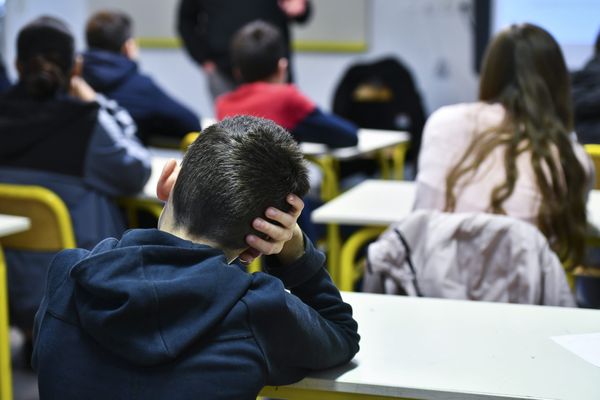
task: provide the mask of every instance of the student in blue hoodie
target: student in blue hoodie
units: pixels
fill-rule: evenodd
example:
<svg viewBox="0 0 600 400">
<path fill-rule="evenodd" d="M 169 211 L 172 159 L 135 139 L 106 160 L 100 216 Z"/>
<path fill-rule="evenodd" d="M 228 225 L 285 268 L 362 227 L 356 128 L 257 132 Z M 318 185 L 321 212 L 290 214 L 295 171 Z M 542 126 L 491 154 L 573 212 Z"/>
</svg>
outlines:
<svg viewBox="0 0 600 400">
<path fill-rule="evenodd" d="M 81 399 L 254 399 L 264 385 L 285 385 L 300 380 L 311 371 L 347 363 L 358 350 L 359 337 L 350 306 L 344 303 L 324 267 L 325 259 L 295 223 L 304 205 L 300 198 L 308 189 L 307 172 L 300 151 L 291 136 L 274 122 L 245 115 L 225 120 L 206 129 L 190 147 L 179 170 L 174 160 L 166 165 L 157 186 L 157 195 L 167 201 L 157 229 L 128 231 L 121 239 L 108 238 L 91 251 L 78 249 L 61 252 L 49 268 L 47 291 L 36 318 L 33 364 L 38 373 L 40 398 Z M 262 252 L 266 273 L 248 274 L 231 261 L 238 259 L 246 264 Z"/>
<path fill-rule="evenodd" d="M 86 39 L 89 50 L 84 53 L 83 75 L 86 81 L 97 91 L 115 100 L 131 114 L 138 127 L 138 136 L 145 142 L 154 136 L 180 139 L 188 133 L 200 131 L 199 117 L 193 112 L 171 97 L 149 77 L 140 73 L 137 62 L 138 48 L 133 36 L 131 19 L 125 14 L 120 12 L 102 11 L 91 16 L 86 25 Z"/>
<path fill-rule="evenodd" d="M 80 76 L 80 63 L 74 52 L 74 38 L 65 24 L 56 18 L 44 16 L 29 23 L 20 30 L 17 40 L 17 61 L 18 81 L 9 91 L 0 97 L 0 183 L 44 186 L 57 194 L 67 206 L 72 222 L 77 245 L 84 248 L 92 248 L 107 236 L 120 236 L 125 230 L 125 222 L 115 201 L 116 197 L 134 195 L 142 190 L 151 173 L 151 156 L 135 136 L 135 126 L 128 113 L 116 104 L 93 91 Z M 48 265 L 56 252 L 6 250 L 11 324 L 18 327 L 30 336 L 34 317 L 44 293 Z"/>
</svg>

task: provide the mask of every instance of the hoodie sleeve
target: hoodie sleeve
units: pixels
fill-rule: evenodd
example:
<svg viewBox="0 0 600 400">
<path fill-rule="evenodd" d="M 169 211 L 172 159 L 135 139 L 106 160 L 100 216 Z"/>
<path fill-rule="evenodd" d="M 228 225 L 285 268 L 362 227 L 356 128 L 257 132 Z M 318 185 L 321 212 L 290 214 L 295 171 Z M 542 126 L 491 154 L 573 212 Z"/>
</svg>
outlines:
<svg viewBox="0 0 600 400">
<path fill-rule="evenodd" d="M 333 148 L 355 146 L 358 142 L 358 127 L 351 122 L 332 114 L 325 114 L 320 109 L 316 108 L 302 120 L 292 129 L 292 133 L 298 142 L 312 142 L 323 143 Z"/>
<path fill-rule="evenodd" d="M 263 274 L 255 274 L 253 287 L 244 300 L 248 306 L 250 323 L 256 340 L 264 356 L 268 375 L 266 384 L 271 385 L 290 384 L 303 378 L 310 371 L 333 367 L 348 362 L 359 351 L 357 325 L 353 318 L 351 306 L 343 302 L 339 293 L 324 267 L 325 255 L 315 250 L 309 239 L 305 236 L 305 255 L 289 266 L 278 265 L 275 257 L 266 257 L 267 270 L 272 275 L 280 279 L 273 279 Z M 285 292 L 284 286 L 292 292 Z"/>
<path fill-rule="evenodd" d="M 132 115 L 136 120 L 138 124 L 138 134 L 143 140 L 152 134 L 161 135 L 177 138 L 181 138 L 191 132 L 197 132 L 201 130 L 199 119 L 191 110 L 187 108 L 170 96 L 153 80 L 146 76 L 141 76 L 140 79 L 143 84 L 144 92 L 145 102 L 140 101 L 132 110 L 130 109 Z"/>
<path fill-rule="evenodd" d="M 151 155 L 135 136 L 135 126 L 129 114 L 113 101 L 107 100 L 103 96 L 98 96 L 98 102 L 101 106 L 98 112 L 98 120 L 91 137 L 85 164 L 84 178 L 87 184 L 106 194 L 113 196 L 133 195 L 141 191 L 149 178 L 151 170 Z"/>
</svg>

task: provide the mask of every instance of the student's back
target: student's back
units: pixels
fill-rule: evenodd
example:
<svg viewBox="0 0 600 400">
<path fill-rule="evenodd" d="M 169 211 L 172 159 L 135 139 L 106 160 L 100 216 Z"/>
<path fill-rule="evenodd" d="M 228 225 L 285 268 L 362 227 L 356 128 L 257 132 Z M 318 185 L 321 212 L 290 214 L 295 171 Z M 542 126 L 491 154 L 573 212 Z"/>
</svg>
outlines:
<svg viewBox="0 0 600 400">
<path fill-rule="evenodd" d="M 295 224 L 303 206 L 300 198 L 308 188 L 306 168 L 298 147 L 286 131 L 269 121 L 240 116 L 211 126 L 190 146 L 179 170 L 174 160 L 167 163 L 157 184 L 157 195 L 166 202 L 157 229 L 137 229 L 126 232 L 121 239 L 108 238 L 91 251 L 80 249 L 66 250 L 55 257 L 49 269 L 47 290 L 36 319 L 33 365 L 38 373 L 40 397 L 62 399 L 254 399 L 263 385 L 282 385 L 297 381 L 313 370 L 327 368 L 349 361 L 358 350 L 359 337 L 350 306 L 343 302 L 325 268 L 325 258 Z M 238 260 L 245 265 L 262 252 L 265 272 L 248 274 L 232 261 Z"/>
<path fill-rule="evenodd" d="M 343 147 L 356 145 L 358 141 L 357 135 L 358 127 L 349 121 L 331 114 L 325 114 L 293 85 L 285 83 L 288 62 L 284 55 L 284 47 L 280 34 L 275 27 L 261 21 L 256 21 L 245 26 L 234 36 L 231 47 L 231 54 L 234 66 L 234 70 L 243 83 L 239 88 L 218 98 L 215 104 L 217 119 L 238 115 L 251 115 L 271 119 L 287 129 L 299 141 L 323 143 L 331 147 Z"/>
<path fill-rule="evenodd" d="M 62 21 L 43 16 L 29 24 L 20 32 L 18 40 L 18 57 L 19 83 L 0 99 L 0 182 L 44 186 L 57 193 L 65 203 L 70 213 L 78 246 L 90 248 L 108 235 L 118 237 L 126 228 L 113 197 L 134 194 L 142 189 L 150 174 L 149 155 L 134 136 L 135 129 L 128 114 L 112 103 L 96 95 L 79 77 L 70 77 L 74 68 L 73 39 Z M 12 323 L 30 330 L 34 315 L 43 292 L 47 265 L 54 254 L 42 253 L 7 252 Z"/>
<path fill-rule="evenodd" d="M 560 48 L 552 36 L 541 28 L 530 24 L 512 26 L 499 33 L 490 44 L 484 59 L 480 85 L 479 102 L 444 107 L 432 114 L 424 128 L 417 180 L 416 208 L 432 208 L 455 212 L 474 211 L 504 214 L 533 223 L 544 233 L 562 259 L 581 260 L 584 246 L 586 226 L 585 201 L 593 173 L 593 165 L 572 133 L 573 127 L 568 73 Z"/>
<path fill-rule="evenodd" d="M 83 55 L 83 76 L 94 89 L 115 100 L 130 113 L 137 125 L 138 135 L 144 142 L 153 137 L 164 137 L 181 138 L 190 132 L 196 132 L 200 130 L 199 118 L 194 113 L 169 95 L 148 76 L 140 73 L 137 61 L 137 46 L 132 36 L 132 24 L 128 16 L 122 13 L 105 11 L 94 14 L 87 23 L 86 36 L 89 49 Z"/>
</svg>

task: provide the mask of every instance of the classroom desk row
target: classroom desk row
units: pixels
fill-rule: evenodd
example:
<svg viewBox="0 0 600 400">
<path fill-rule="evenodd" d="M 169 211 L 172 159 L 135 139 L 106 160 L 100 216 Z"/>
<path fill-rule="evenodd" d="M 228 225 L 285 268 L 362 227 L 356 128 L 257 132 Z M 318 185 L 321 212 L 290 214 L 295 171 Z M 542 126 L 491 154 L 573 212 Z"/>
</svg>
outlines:
<svg viewBox="0 0 600 400">
<path fill-rule="evenodd" d="M 600 312 L 593 310 L 419 298 L 343 292 L 342 296 L 353 308 L 361 337 L 361 350 L 350 364 L 329 370 L 313 373 L 296 384 L 283 387 L 266 387 L 260 395 L 291 399 L 379 399 L 400 398 L 409 399 L 566 399 L 591 400 L 600 398 L 600 368 L 558 345 L 552 338 L 557 336 L 600 332 Z M 3 398 L 10 398 L 10 378 L 8 333 L 5 320 L 0 326 L 0 393 Z M 30 227 L 28 218 L 0 215 L 0 237 L 23 231 Z M 375 215 L 372 220 L 346 220 L 352 223 L 388 222 L 383 217 Z M 0 262 L 0 288 L 6 289 L 4 264 Z M 0 295 L 0 316 L 6 317 L 6 298 Z M 397 193 L 401 195 L 409 186 L 402 182 Z M 600 198 L 594 193 L 593 205 L 599 202 Z M 357 188 L 359 196 L 366 189 Z"/>
<path fill-rule="evenodd" d="M 377 237 L 387 226 L 406 217 L 412 210 L 416 192 L 416 186 L 415 182 L 380 180 L 367 180 L 352 188 L 314 211 L 311 216 L 313 222 L 331 225 L 354 225 L 364 227 L 353 233 L 342 245 L 339 238 L 328 236 L 328 246 L 340 246 L 340 262 L 337 268 L 333 270 L 335 280 L 341 290 L 352 290 L 354 282 L 354 274 L 352 266 L 358 250 L 367 242 Z M 588 196 L 587 211 L 589 223 L 596 227 L 600 227 L 600 190 L 592 190 Z"/>
<path fill-rule="evenodd" d="M 325 145 L 317 143 L 302 143 L 300 147 L 303 154 L 308 158 L 324 165 L 326 175 L 334 174 L 333 179 L 337 181 L 335 168 L 332 164 L 332 160 L 343 161 L 355 159 L 360 157 L 372 155 L 387 149 L 393 152 L 392 157 L 392 166 L 389 175 L 401 176 L 404 160 L 404 154 L 408 146 L 410 136 L 407 132 L 366 129 L 359 129 L 359 141 L 357 146 L 334 149 L 330 149 Z M 151 148 L 152 160 L 152 174 L 143 191 L 136 198 L 147 200 L 156 200 L 156 184 L 165 163 L 170 159 L 182 160 L 183 155 L 181 151 L 156 148 Z"/>
<path fill-rule="evenodd" d="M 284 387 L 263 389 L 262 395 L 276 398 L 297 399 L 387 399 L 391 398 L 440 400 L 507 399 L 559 399 L 600 400 L 600 367 L 591 364 L 557 344 L 550 337 L 600 332 L 600 311 L 594 310 L 422 298 L 342 292 L 343 299 L 352 305 L 361 336 L 360 351 L 349 365 L 325 371 L 313 373 L 298 383 Z"/>
<path fill-rule="evenodd" d="M 330 201 L 314 211 L 311 217 L 313 222 L 327 224 L 327 234 L 328 266 L 334 280 L 342 290 L 353 290 L 353 273 L 351 267 L 358 249 L 365 243 L 379 235 L 388 225 L 405 217 L 411 212 L 414 201 L 416 188 L 414 182 L 383 180 L 367 180 Z M 152 149 L 152 174 L 143 191 L 137 197 L 138 201 L 154 204 L 157 202 L 156 185 L 164 164 L 170 159 L 182 160 L 182 152 L 174 150 Z M 588 219 L 595 226 L 600 228 L 600 191 L 592 190 L 588 199 Z M 363 151 L 372 152 L 398 144 L 399 136 L 394 139 L 378 140 L 380 148 L 371 143 L 362 147 Z M 342 244 L 338 225 L 356 225 L 365 227 L 355 233 Z M 340 149 L 336 151 L 356 157 L 362 153 L 355 149 Z M 363 143 L 369 142 L 365 138 L 371 137 L 372 132 L 363 132 Z"/>
</svg>

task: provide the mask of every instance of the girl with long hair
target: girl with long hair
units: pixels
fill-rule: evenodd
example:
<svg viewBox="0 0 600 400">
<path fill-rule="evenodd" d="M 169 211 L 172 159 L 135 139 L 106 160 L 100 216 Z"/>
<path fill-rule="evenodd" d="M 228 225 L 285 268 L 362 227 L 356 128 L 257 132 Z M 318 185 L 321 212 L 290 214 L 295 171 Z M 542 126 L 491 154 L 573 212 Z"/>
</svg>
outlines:
<svg viewBox="0 0 600 400">
<path fill-rule="evenodd" d="M 561 259 L 577 263 L 583 259 L 586 228 L 586 196 L 592 185 L 593 169 L 591 161 L 577 142 L 574 134 L 569 75 L 560 48 L 552 36 L 540 27 L 528 24 L 510 26 L 497 35 L 488 47 L 483 64 L 479 93 L 479 102 L 443 107 L 432 115 L 425 126 L 417 180 L 417 195 L 414 208 L 432 208 L 453 212 L 481 211 L 511 216 L 534 223 L 547 238 Z"/>
</svg>

